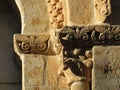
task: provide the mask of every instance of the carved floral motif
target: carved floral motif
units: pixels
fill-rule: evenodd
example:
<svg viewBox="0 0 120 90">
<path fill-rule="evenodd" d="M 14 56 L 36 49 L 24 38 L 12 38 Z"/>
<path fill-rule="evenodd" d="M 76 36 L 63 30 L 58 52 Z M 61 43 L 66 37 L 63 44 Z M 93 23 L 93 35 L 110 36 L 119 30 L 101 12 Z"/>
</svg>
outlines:
<svg viewBox="0 0 120 90">
<path fill-rule="evenodd" d="M 73 90 L 82 90 L 80 89 L 83 88 L 84 88 L 83 90 L 91 90 L 90 89 L 91 76 L 92 64 L 92 50 L 91 52 L 90 48 L 86 47 L 82 48 L 83 47 L 78 48 L 72 47 L 74 48 L 69 48 L 65 47 L 63 50 L 63 63 L 60 67 L 58 71 L 59 73 L 59 75 L 61 75 L 65 76 L 67 80 L 67 84 L 72 88 L 74 84 L 74 83 L 78 82 L 81 83 L 81 82 L 85 84 L 85 85 L 79 86 L 81 87 L 81 88 L 77 89 L 70 89 Z M 84 86 L 85 86 L 87 88 L 85 89 Z"/>
<path fill-rule="evenodd" d="M 111 11 L 111 9 L 110 0 L 94 0 L 95 14 L 95 19 L 99 22 L 104 22 L 107 16 L 110 15 Z"/>
<path fill-rule="evenodd" d="M 100 26 L 82 26 L 78 27 L 80 26 L 75 26 L 71 27 L 67 26 L 60 31 L 59 33 L 59 37 L 61 42 L 63 46 L 72 47 L 86 46 L 101 45 L 119 45 L 120 43 L 120 26 L 118 25 L 119 26 L 115 25 L 102 25 Z"/>
<path fill-rule="evenodd" d="M 17 53 L 28 54 L 49 54 L 53 55 L 51 54 L 56 54 L 60 52 L 61 46 L 55 39 L 54 43 L 51 43 L 50 38 L 50 36 L 48 35 L 26 35 L 16 34 L 14 38 L 14 42 L 15 46 L 14 44 L 15 50 Z"/>
</svg>

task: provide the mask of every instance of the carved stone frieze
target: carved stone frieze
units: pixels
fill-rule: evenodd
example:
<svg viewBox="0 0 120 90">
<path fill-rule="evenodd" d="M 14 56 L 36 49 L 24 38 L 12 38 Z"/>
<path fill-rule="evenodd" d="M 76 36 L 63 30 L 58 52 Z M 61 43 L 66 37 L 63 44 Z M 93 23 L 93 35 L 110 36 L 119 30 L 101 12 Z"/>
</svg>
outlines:
<svg viewBox="0 0 120 90">
<path fill-rule="evenodd" d="M 50 36 L 48 35 L 29 35 L 21 34 L 23 35 L 19 34 L 15 34 L 14 39 L 14 45 L 15 51 L 19 54 L 52 54 L 50 55 L 59 53 L 61 47 L 58 42 L 51 43 L 50 38 Z M 56 48 L 57 46 L 57 50 Z"/>
<path fill-rule="evenodd" d="M 120 26 L 114 25 L 100 25 L 98 26 L 75 26 L 71 27 L 67 26 L 62 29 L 59 33 L 59 37 L 61 42 L 63 46 L 68 47 L 75 47 L 86 46 L 101 45 L 116 45 L 120 44 Z"/>
<path fill-rule="evenodd" d="M 61 0 L 47 0 L 48 6 L 48 10 L 50 18 L 50 21 L 51 27 L 56 28 L 62 28 L 64 25 L 64 15 L 63 8 L 63 4 Z"/>
<path fill-rule="evenodd" d="M 93 0 L 94 2 L 94 6 L 95 12 L 94 10 L 95 14 L 95 18 L 97 21 L 98 22 L 104 22 L 107 16 L 110 15 L 111 11 L 111 9 L 110 0 Z"/>
</svg>

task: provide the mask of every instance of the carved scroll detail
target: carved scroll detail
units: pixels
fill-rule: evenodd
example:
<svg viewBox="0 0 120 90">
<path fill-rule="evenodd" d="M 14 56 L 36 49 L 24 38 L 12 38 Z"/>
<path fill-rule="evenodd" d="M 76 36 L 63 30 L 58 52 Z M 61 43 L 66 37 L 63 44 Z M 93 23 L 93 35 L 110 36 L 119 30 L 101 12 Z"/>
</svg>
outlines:
<svg viewBox="0 0 120 90">
<path fill-rule="evenodd" d="M 78 27 L 79 26 L 68 27 L 68 26 L 64 28 L 60 31 L 59 36 L 61 42 L 63 46 L 68 47 L 73 47 L 86 46 L 101 45 L 119 45 L 120 43 L 120 26 L 110 25 L 112 26 L 106 25 L 102 25 L 100 26 L 84 26 L 86 27 L 82 26 Z"/>
<path fill-rule="evenodd" d="M 83 47 L 78 48 L 72 47 L 74 48 L 69 48 L 65 47 L 63 51 L 63 63 L 60 67 L 58 71 L 59 73 L 59 75 L 61 75 L 65 76 L 67 80 L 67 84 L 71 87 L 71 90 L 82 90 L 80 89 L 86 90 L 90 90 L 91 75 L 92 63 L 92 53 L 90 49 L 88 49 L 88 47 L 81 48 Z M 74 83 L 84 83 L 81 85 L 76 87 L 75 88 Z M 75 89 L 73 89 L 78 87 L 82 87 L 81 88 Z M 84 50 L 85 49 L 87 50 Z"/>
<path fill-rule="evenodd" d="M 106 17 L 110 15 L 111 11 L 111 9 L 110 0 L 94 0 L 95 16 L 95 19 L 99 22 L 103 23 L 105 21 Z"/>
<path fill-rule="evenodd" d="M 63 5 L 62 1 L 58 0 L 47 0 L 48 6 L 48 10 L 50 19 L 50 23 L 53 28 L 62 28 L 64 25 L 64 18 Z"/>
<path fill-rule="evenodd" d="M 22 54 L 52 54 L 50 55 L 59 53 L 61 46 L 56 42 L 54 42 L 54 44 L 50 42 L 50 36 L 48 35 L 26 35 L 16 34 L 14 37 L 14 47 L 16 52 Z M 56 51 L 55 49 L 57 48 L 55 47 L 57 44 L 57 46 L 58 46 Z"/>
</svg>

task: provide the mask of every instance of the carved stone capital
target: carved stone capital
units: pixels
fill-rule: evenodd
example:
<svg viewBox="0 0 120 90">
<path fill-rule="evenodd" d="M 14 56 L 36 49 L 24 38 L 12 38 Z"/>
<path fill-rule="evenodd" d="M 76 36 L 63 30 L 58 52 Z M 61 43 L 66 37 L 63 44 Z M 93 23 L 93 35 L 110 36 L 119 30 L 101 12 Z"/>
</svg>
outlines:
<svg viewBox="0 0 120 90">
<path fill-rule="evenodd" d="M 92 53 L 92 47 L 95 45 L 120 45 L 120 26 L 114 25 L 95 25 L 91 26 L 67 26 L 62 29 L 59 33 L 59 37 L 60 41 L 63 46 L 63 57 L 62 70 L 58 70 L 62 72 L 61 76 L 62 75 L 64 75 L 66 77 L 68 85 L 71 86 L 71 90 L 80 90 L 76 87 L 80 87 L 80 89 L 85 90 L 90 90 L 90 86 L 89 86 L 91 82 L 91 71 L 93 66 Z M 84 86 L 86 87 L 88 88 L 84 88 Z"/>
<path fill-rule="evenodd" d="M 40 54 L 47 55 L 45 54 L 50 55 L 54 55 L 59 53 L 61 48 L 60 44 L 57 42 L 57 40 L 53 42 L 51 42 L 50 37 L 49 35 L 33 35 L 19 34 L 15 34 L 14 37 L 14 47 L 15 51 L 18 55 L 23 54 Z"/>
</svg>

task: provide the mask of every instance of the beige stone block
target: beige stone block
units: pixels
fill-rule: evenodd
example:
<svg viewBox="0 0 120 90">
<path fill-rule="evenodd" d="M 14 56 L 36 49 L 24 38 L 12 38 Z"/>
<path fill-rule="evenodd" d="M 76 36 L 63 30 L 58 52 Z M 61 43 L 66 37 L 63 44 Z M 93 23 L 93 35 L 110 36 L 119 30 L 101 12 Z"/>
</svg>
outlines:
<svg viewBox="0 0 120 90">
<path fill-rule="evenodd" d="M 120 52 L 120 46 L 97 46 L 93 47 L 93 65 L 92 80 L 92 90 L 120 90 L 120 54 L 119 56 Z"/>
<path fill-rule="evenodd" d="M 50 32 L 46 30 L 49 30 L 49 18 L 48 13 L 46 0 L 15 0 L 19 8 L 21 16 L 22 22 L 22 33 L 33 34 L 39 34 L 48 32 Z"/>
<path fill-rule="evenodd" d="M 23 75 L 22 73 L 23 77 L 22 79 L 23 83 L 23 87 L 28 86 L 40 86 L 45 85 L 46 81 L 47 77 L 46 79 L 47 72 L 45 71 L 46 69 L 46 58 L 41 56 L 42 55 L 31 55 L 27 54 L 29 55 L 24 55 L 24 58 L 22 62 L 23 67 L 22 65 L 23 73 L 22 71 Z"/>
<path fill-rule="evenodd" d="M 48 80 L 48 85 L 51 86 L 56 86 L 63 89 L 63 88 L 67 88 L 65 89 L 69 88 L 67 87 L 67 83 L 65 77 L 63 77 L 59 76 L 58 71 L 58 69 L 60 65 L 60 62 L 59 64 L 61 57 L 60 59 L 60 55 L 55 55 L 57 56 L 49 56 L 47 63 L 47 68 L 48 76 L 47 74 Z"/>
<path fill-rule="evenodd" d="M 82 25 L 91 24 L 93 19 L 93 5 L 92 0 L 66 0 L 67 7 L 68 11 L 67 9 L 68 17 L 68 24 L 71 25 Z"/>
<path fill-rule="evenodd" d="M 25 87 L 25 90 L 70 90 L 65 88 L 60 88 L 52 86 L 28 86 L 30 87 Z"/>
<path fill-rule="evenodd" d="M 58 70 L 60 67 L 60 60 L 63 58 L 59 55 L 55 55 L 57 56 L 49 56 L 47 62 L 47 70 L 46 68 L 47 72 L 47 75 L 48 79 L 47 77 L 48 81 L 48 85 L 51 86 L 57 87 L 61 89 L 60 90 L 66 89 L 64 90 L 70 89 L 68 87 L 66 78 L 63 76 L 59 76 L 58 71 Z"/>
<path fill-rule="evenodd" d="M 23 79 L 22 77 L 23 83 L 23 90 L 69 90 L 69 89 L 67 85 L 65 77 L 63 78 L 64 77 L 59 77 L 58 75 L 59 61 L 60 57 L 59 59 L 60 56 L 59 55 L 55 56 L 47 56 L 49 57 L 38 55 L 24 55 L 23 60 Z"/>
</svg>

